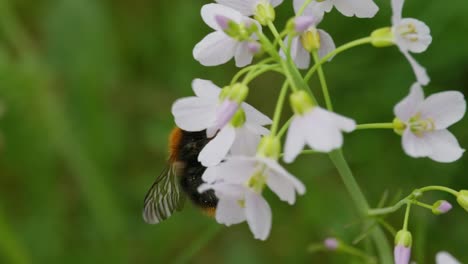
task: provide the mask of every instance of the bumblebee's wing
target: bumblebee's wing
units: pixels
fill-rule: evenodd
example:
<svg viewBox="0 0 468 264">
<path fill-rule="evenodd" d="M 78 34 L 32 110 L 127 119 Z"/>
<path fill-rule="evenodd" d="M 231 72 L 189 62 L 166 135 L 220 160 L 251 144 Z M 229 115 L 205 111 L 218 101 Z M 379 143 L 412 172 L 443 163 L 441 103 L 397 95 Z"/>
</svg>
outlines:
<svg viewBox="0 0 468 264">
<path fill-rule="evenodd" d="M 156 180 L 146 195 L 144 203 L 143 216 L 145 222 L 152 224 L 156 224 L 170 217 L 175 211 L 179 211 L 183 208 L 185 197 L 183 193 L 181 192 L 177 176 L 177 166 L 175 163 L 167 167 Z"/>
</svg>

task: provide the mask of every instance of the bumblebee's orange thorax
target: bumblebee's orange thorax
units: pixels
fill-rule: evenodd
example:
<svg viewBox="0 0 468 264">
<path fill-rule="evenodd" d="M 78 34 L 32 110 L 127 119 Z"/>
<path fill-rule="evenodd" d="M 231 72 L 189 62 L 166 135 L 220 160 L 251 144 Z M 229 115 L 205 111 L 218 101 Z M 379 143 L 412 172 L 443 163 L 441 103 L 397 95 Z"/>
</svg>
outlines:
<svg viewBox="0 0 468 264">
<path fill-rule="evenodd" d="M 172 162 L 178 161 L 177 160 L 179 156 L 180 144 L 182 139 L 183 133 L 181 129 L 177 127 L 172 130 L 172 131 L 169 137 L 169 161 Z"/>
</svg>

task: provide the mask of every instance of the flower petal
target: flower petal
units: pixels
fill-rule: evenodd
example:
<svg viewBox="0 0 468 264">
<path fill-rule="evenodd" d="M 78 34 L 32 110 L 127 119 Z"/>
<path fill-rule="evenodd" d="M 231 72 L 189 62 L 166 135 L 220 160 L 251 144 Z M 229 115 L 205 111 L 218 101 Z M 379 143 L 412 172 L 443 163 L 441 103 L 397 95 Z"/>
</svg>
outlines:
<svg viewBox="0 0 468 264">
<path fill-rule="evenodd" d="M 274 7 L 276 7 L 280 5 L 282 3 L 283 3 L 284 0 L 269 0 L 270 4 Z"/>
<path fill-rule="evenodd" d="M 333 2 L 331 1 L 312 1 L 305 9 L 302 15 L 311 16 L 315 16 L 321 18 L 320 21 L 322 20 L 324 13 L 325 12 L 329 12 L 332 10 L 333 6 Z M 294 0 L 293 4 L 296 15 L 297 14 L 303 5 L 305 1 L 306 0 Z"/>
<path fill-rule="evenodd" d="M 288 130 L 288 131 L 284 148 L 284 156 L 283 160 L 287 163 L 292 163 L 302 150 L 304 148 L 305 142 L 303 133 L 308 133 L 303 126 L 304 119 L 298 116 L 294 116 L 292 121 Z"/>
<path fill-rule="evenodd" d="M 461 120 L 465 114 L 466 110 L 466 102 L 463 94 L 457 91 L 447 91 L 434 94 L 428 97 L 421 105 L 419 110 L 423 118 L 430 118 L 434 122 L 436 129 L 444 129 L 457 122 Z"/>
<path fill-rule="evenodd" d="M 261 138 L 261 136 L 252 132 L 249 128 L 245 126 L 236 129 L 236 137 L 232 145 L 230 153 L 233 155 L 237 155 L 254 156 Z"/>
<path fill-rule="evenodd" d="M 405 0 L 393 0 L 391 1 L 392 13 L 392 24 L 394 25 L 399 24 L 402 18 L 402 13 L 403 5 Z"/>
<path fill-rule="evenodd" d="M 195 94 L 199 97 L 205 98 L 209 98 L 214 100 L 218 100 L 221 89 L 211 81 L 207 80 L 199 79 L 194 79 L 192 82 L 192 88 Z"/>
<path fill-rule="evenodd" d="M 343 136 L 339 129 L 335 127 L 322 123 L 318 122 L 314 119 L 309 119 L 306 130 L 309 132 L 306 136 L 306 141 L 309 146 L 314 150 L 327 153 L 332 151 L 332 150 L 340 148 L 343 144 Z"/>
<path fill-rule="evenodd" d="M 422 88 L 419 83 L 414 83 L 410 89 L 410 93 L 401 101 L 394 107 L 394 115 L 404 122 L 406 122 L 417 113 L 417 111 L 421 104 L 424 100 L 424 93 Z"/>
<path fill-rule="evenodd" d="M 460 262 L 456 260 L 453 256 L 448 253 L 449 252 L 441 251 L 443 252 L 438 252 L 436 256 L 436 264 L 461 264 Z"/>
<path fill-rule="evenodd" d="M 342 131 L 349 132 L 353 132 L 356 128 L 356 122 L 352 119 L 326 110 L 321 108 L 318 108 L 313 111 L 320 111 L 325 118 L 326 115 L 327 120 L 329 120 L 333 125 L 334 126 Z"/>
<path fill-rule="evenodd" d="M 240 68 L 250 64 L 252 62 L 253 58 L 253 54 L 250 52 L 248 47 L 249 43 L 247 42 L 243 42 L 238 45 L 237 48 L 235 55 L 235 58 L 236 66 Z"/>
<path fill-rule="evenodd" d="M 318 31 L 320 38 L 320 48 L 318 51 L 318 55 L 320 59 L 323 58 L 323 57 L 336 49 L 336 46 L 331 36 L 326 32 L 324 30 L 318 29 Z M 332 57 L 328 60 L 330 61 L 334 58 Z"/>
<path fill-rule="evenodd" d="M 377 5 L 371 0 L 333 0 L 334 4 L 337 10 L 344 15 L 349 17 L 354 16 L 361 18 L 370 18 L 375 16 L 379 9 Z"/>
<path fill-rule="evenodd" d="M 419 137 L 412 133 L 410 129 L 406 129 L 403 134 L 402 137 L 402 145 L 405 152 L 408 155 L 415 158 L 426 157 L 432 154 L 432 148 L 429 141 L 428 141 L 426 136 L 423 136 Z"/>
<path fill-rule="evenodd" d="M 259 0 L 216 0 L 218 3 L 232 8 L 238 11 L 244 15 L 246 16 L 250 16 L 254 14 L 256 7 L 256 6 L 259 2 Z"/>
<path fill-rule="evenodd" d="M 203 166 L 208 167 L 214 166 L 218 164 L 225 158 L 231 147 L 235 139 L 236 135 L 235 129 L 231 125 L 227 125 L 220 130 L 214 139 L 213 139 L 203 148 L 198 157 L 198 161 L 202 163 Z"/>
<path fill-rule="evenodd" d="M 246 218 L 249 225 L 251 231 L 256 239 L 265 240 L 268 236 L 271 230 L 272 216 L 271 209 L 269 205 L 264 198 L 260 195 L 251 191 L 247 191 L 245 199 L 245 206 Z"/>
<path fill-rule="evenodd" d="M 244 209 L 240 207 L 240 205 L 238 201 L 234 199 L 229 199 L 225 198 L 223 199 L 219 199 L 216 209 L 216 219 L 218 223 L 224 224 L 227 226 L 240 223 L 246 220 Z"/>
<path fill-rule="evenodd" d="M 394 250 L 394 260 L 395 264 L 408 264 L 410 260 L 411 256 L 411 248 L 403 246 L 404 245 L 397 245 Z"/>
<path fill-rule="evenodd" d="M 234 184 L 243 184 L 250 178 L 253 173 L 255 169 L 256 161 L 254 158 L 248 158 L 241 156 L 229 156 L 226 161 L 221 163 L 215 167 L 206 169 L 210 171 L 209 173 L 205 172 L 202 178 L 205 181 L 211 180 L 214 178 L 218 181 L 223 181 L 227 183 Z"/>
<path fill-rule="evenodd" d="M 292 184 L 296 190 L 298 194 L 302 195 L 304 194 L 306 190 L 304 184 L 291 174 L 288 172 L 274 160 L 266 158 L 256 158 L 260 161 L 266 164 L 271 172 L 275 174 L 279 177 L 283 177 L 283 181 L 288 182 Z"/>
<path fill-rule="evenodd" d="M 304 48 L 301 42 L 299 37 L 294 37 L 291 44 L 291 55 L 295 63 L 299 69 L 305 69 L 309 68 L 310 62 L 310 53 L 306 50 Z"/>
<path fill-rule="evenodd" d="M 407 59 L 411 66 L 416 76 L 418 82 L 422 85 L 427 85 L 430 81 L 430 79 L 425 68 L 420 65 L 409 53 L 408 51 L 401 49 L 400 50 Z"/>
<path fill-rule="evenodd" d="M 216 102 L 212 103 L 214 101 L 207 99 L 195 97 L 188 97 L 177 100 L 172 107 L 172 113 L 174 116 L 176 125 L 183 130 L 192 132 L 197 131 L 201 131 L 205 129 L 214 123 L 215 119 Z"/>
<path fill-rule="evenodd" d="M 445 130 L 437 130 L 426 134 L 427 140 L 431 144 L 432 152 L 429 156 L 432 160 L 439 162 L 446 163 L 454 162 L 461 158 L 465 150 L 461 148 L 455 136 L 449 131 L 444 129 Z"/>
<path fill-rule="evenodd" d="M 213 29 L 218 31 L 222 31 L 220 26 L 216 20 L 216 16 L 222 16 L 227 18 L 237 23 L 242 22 L 244 16 L 239 12 L 225 5 L 215 4 L 205 4 L 201 10 L 201 14 L 202 18 L 207 25 Z M 228 1 L 232 3 L 232 0 Z M 251 1 L 253 0 L 248 0 Z"/>
<path fill-rule="evenodd" d="M 196 45 L 193 51 L 193 55 L 195 59 L 205 66 L 214 66 L 223 64 L 227 62 L 232 59 L 235 54 L 236 49 L 238 45 L 238 42 L 228 36 L 223 32 L 214 32 L 209 34 L 202 40 Z"/>
<path fill-rule="evenodd" d="M 242 103 L 242 107 L 245 112 L 246 116 L 246 122 L 259 125 L 261 126 L 268 125 L 272 123 L 272 120 L 267 116 L 262 113 L 249 104 L 245 103 Z"/>
</svg>

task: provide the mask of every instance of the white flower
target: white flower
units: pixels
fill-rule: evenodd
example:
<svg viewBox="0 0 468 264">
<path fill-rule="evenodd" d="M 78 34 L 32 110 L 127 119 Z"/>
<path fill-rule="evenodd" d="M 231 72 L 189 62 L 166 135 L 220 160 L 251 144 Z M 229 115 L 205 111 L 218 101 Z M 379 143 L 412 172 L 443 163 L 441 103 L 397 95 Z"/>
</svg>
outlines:
<svg viewBox="0 0 468 264">
<path fill-rule="evenodd" d="M 343 137 L 342 132 L 350 132 L 354 130 L 356 126 L 355 121 L 346 117 L 328 111 L 317 106 L 311 106 L 307 101 L 308 95 L 303 92 L 294 93 L 291 98 L 293 109 L 295 113 L 288 131 L 284 149 L 284 161 L 290 163 L 295 159 L 306 145 L 310 146 L 314 150 L 322 152 L 329 152 L 342 146 L 343 142 Z"/>
<path fill-rule="evenodd" d="M 436 256 L 436 264 L 462 264 L 458 261 L 452 256 L 447 252 L 441 251 L 443 252 L 438 252 Z"/>
<path fill-rule="evenodd" d="M 269 4 L 274 7 L 275 7 L 281 4 L 284 0 L 216 0 L 218 3 L 223 5 L 228 6 L 238 11 L 244 15 L 247 16 L 251 16 L 255 14 L 257 9 L 258 4 Z"/>
<path fill-rule="evenodd" d="M 306 15 L 314 15 L 323 16 L 324 12 L 330 12 L 334 6 L 339 12 L 348 17 L 355 16 L 359 18 L 370 18 L 375 16 L 379 9 L 377 5 L 371 0 L 324 0 L 322 1 L 312 1 L 306 8 L 303 14 Z M 293 0 L 294 8 L 297 13 L 303 5 L 306 0 Z"/>
<path fill-rule="evenodd" d="M 466 110 L 466 102 L 462 93 L 455 91 L 447 91 L 434 94 L 425 99 L 423 91 L 419 84 L 415 83 L 411 88 L 409 95 L 396 105 L 394 109 L 394 113 L 399 120 L 405 124 L 402 130 L 402 142 L 404 151 L 410 156 L 415 157 L 428 157 L 439 162 L 452 162 L 458 160 L 462 155 L 465 150 L 461 148 L 457 140 L 452 133 L 447 130 L 448 127 L 462 119 Z"/>
<path fill-rule="evenodd" d="M 224 31 L 231 21 L 232 22 L 236 23 L 239 27 L 248 28 L 256 24 L 259 31 L 261 28 L 256 21 L 243 15 L 239 12 L 229 7 L 218 4 L 207 4 L 202 7 L 201 14 L 205 23 L 216 31 L 209 34 L 194 47 L 193 54 L 194 58 L 200 62 L 203 66 L 214 66 L 223 64 L 235 57 L 236 65 L 238 67 L 243 67 L 251 63 L 253 56 L 248 47 L 249 42 L 255 39 L 255 36 L 248 35 L 240 39 L 230 36 Z"/>
<path fill-rule="evenodd" d="M 258 120 L 252 120 L 251 115 L 240 122 L 243 122 L 237 126 L 231 123 L 228 124 L 221 129 L 214 139 L 213 139 L 203 148 L 198 157 L 203 166 L 208 167 L 214 166 L 218 164 L 226 157 L 229 152 L 233 155 L 246 154 L 244 155 L 252 156 L 255 154 L 256 150 L 262 136 L 268 134 L 269 130 L 265 128 L 256 121 Z M 268 118 L 265 115 L 262 119 L 266 122 Z M 259 112 L 257 114 L 262 115 Z"/>
<path fill-rule="evenodd" d="M 268 237 L 271 227 L 271 209 L 261 194 L 266 184 L 282 201 L 286 201 L 290 204 L 295 204 L 296 194 L 305 194 L 305 188 L 303 184 L 283 168 L 273 159 L 262 157 L 231 156 L 226 159 L 226 161 L 214 167 L 207 168 L 202 178 L 206 183 L 200 186 L 199 191 L 203 192 L 210 189 L 214 190 L 216 195 L 219 199 L 216 212 L 216 220 L 220 223 L 227 225 L 237 224 L 247 220 L 250 228 L 256 239 L 264 240 Z"/>
<path fill-rule="evenodd" d="M 299 69 L 307 69 L 310 64 L 310 53 L 304 46 L 309 40 L 314 39 L 318 41 L 317 45 L 319 46 L 318 51 L 318 55 L 320 59 L 337 48 L 332 38 L 326 31 L 315 28 L 321 21 L 323 17 L 311 16 L 304 16 L 295 18 L 296 28 L 296 32 L 300 34 L 294 37 L 291 41 L 291 56 L 294 61 L 296 65 Z M 289 36 L 283 41 L 287 46 L 289 43 Z M 280 50 L 280 55 L 285 58 L 284 50 Z M 307 28 L 302 28 L 302 24 L 308 24 Z"/>
<path fill-rule="evenodd" d="M 404 0 L 393 0 L 391 1 L 393 13 L 392 20 L 392 31 L 395 43 L 403 54 L 406 57 L 414 71 L 419 83 L 426 86 L 430 80 L 425 68 L 420 65 L 410 54 L 410 52 L 415 53 L 421 53 L 425 51 L 431 43 L 432 39 L 429 27 L 424 23 L 418 20 L 411 18 L 402 18 L 402 12 Z"/>
</svg>

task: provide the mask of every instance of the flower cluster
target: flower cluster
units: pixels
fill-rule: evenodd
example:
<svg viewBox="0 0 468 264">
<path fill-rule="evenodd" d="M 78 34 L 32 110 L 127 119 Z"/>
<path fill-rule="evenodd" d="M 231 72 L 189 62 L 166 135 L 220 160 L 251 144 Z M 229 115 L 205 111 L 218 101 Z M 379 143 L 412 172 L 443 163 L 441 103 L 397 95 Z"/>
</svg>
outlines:
<svg viewBox="0 0 468 264">
<path fill-rule="evenodd" d="M 210 141 L 199 154 L 198 160 L 206 169 L 202 177 L 204 183 L 199 188 L 199 192 L 213 190 L 219 201 L 216 212 L 216 221 L 229 226 L 246 221 L 255 238 L 265 240 L 271 231 L 272 213 L 268 203 L 262 195 L 267 188 L 277 195 L 279 199 L 293 205 L 297 195 L 303 195 L 306 190 L 304 184 L 280 165 L 280 157 L 286 163 L 292 163 L 299 155 L 311 152 L 330 153 L 342 147 L 345 133 L 371 128 L 389 128 L 401 135 L 404 152 L 411 157 L 427 157 L 438 162 L 452 162 L 460 159 L 464 151 L 455 137 L 447 128 L 462 119 L 466 111 L 466 103 L 462 93 L 454 91 L 440 92 L 424 98 L 423 86 L 428 85 L 430 78 L 424 68 L 409 54 L 425 52 L 432 41 L 429 27 L 418 19 L 402 17 L 404 0 L 391 0 L 392 12 L 391 26 L 377 29 L 365 38 L 351 42 L 337 48 L 331 35 L 318 27 L 325 15 L 334 8 L 347 17 L 372 18 L 380 8 L 371 0 L 293 0 L 295 14 L 280 33 L 273 23 L 276 17 L 275 9 L 283 0 L 218 0 L 202 7 L 201 14 L 204 22 L 214 30 L 199 42 L 193 50 L 193 57 L 204 66 L 214 66 L 227 63 L 234 58 L 236 66 L 242 68 L 229 84 L 222 88 L 207 80 L 195 79 L 191 85 L 196 96 L 176 100 L 172 110 L 177 126 L 185 131 L 205 131 Z M 394 107 L 394 122 L 357 125 L 354 120 L 334 112 L 323 72 L 322 66 L 340 53 L 361 44 L 370 44 L 376 47 L 396 46 L 409 62 L 416 77 L 408 95 Z M 275 71 L 284 75 L 286 79 L 280 93 L 272 119 L 245 102 L 250 91 L 249 83 L 266 71 Z M 396 263 L 408 263 L 410 256 L 411 234 L 405 228 L 396 235 L 395 259 Z M 320 106 L 307 82 L 311 75 L 316 73 L 319 77 L 327 107 Z M 433 214 L 444 214 L 453 208 L 447 201 L 438 201 L 432 208 Z M 288 98 L 293 114 L 288 121 L 281 126 L 282 109 Z M 250 66 L 255 56 L 259 57 L 265 54 L 269 57 Z M 275 38 L 272 42 L 263 32 L 266 26 Z M 308 69 L 306 77 L 302 76 L 300 69 Z M 458 200 L 463 207 L 466 196 Z M 417 203 L 415 199 L 407 201 Z M 437 258 L 448 258 L 444 255 Z"/>
</svg>

